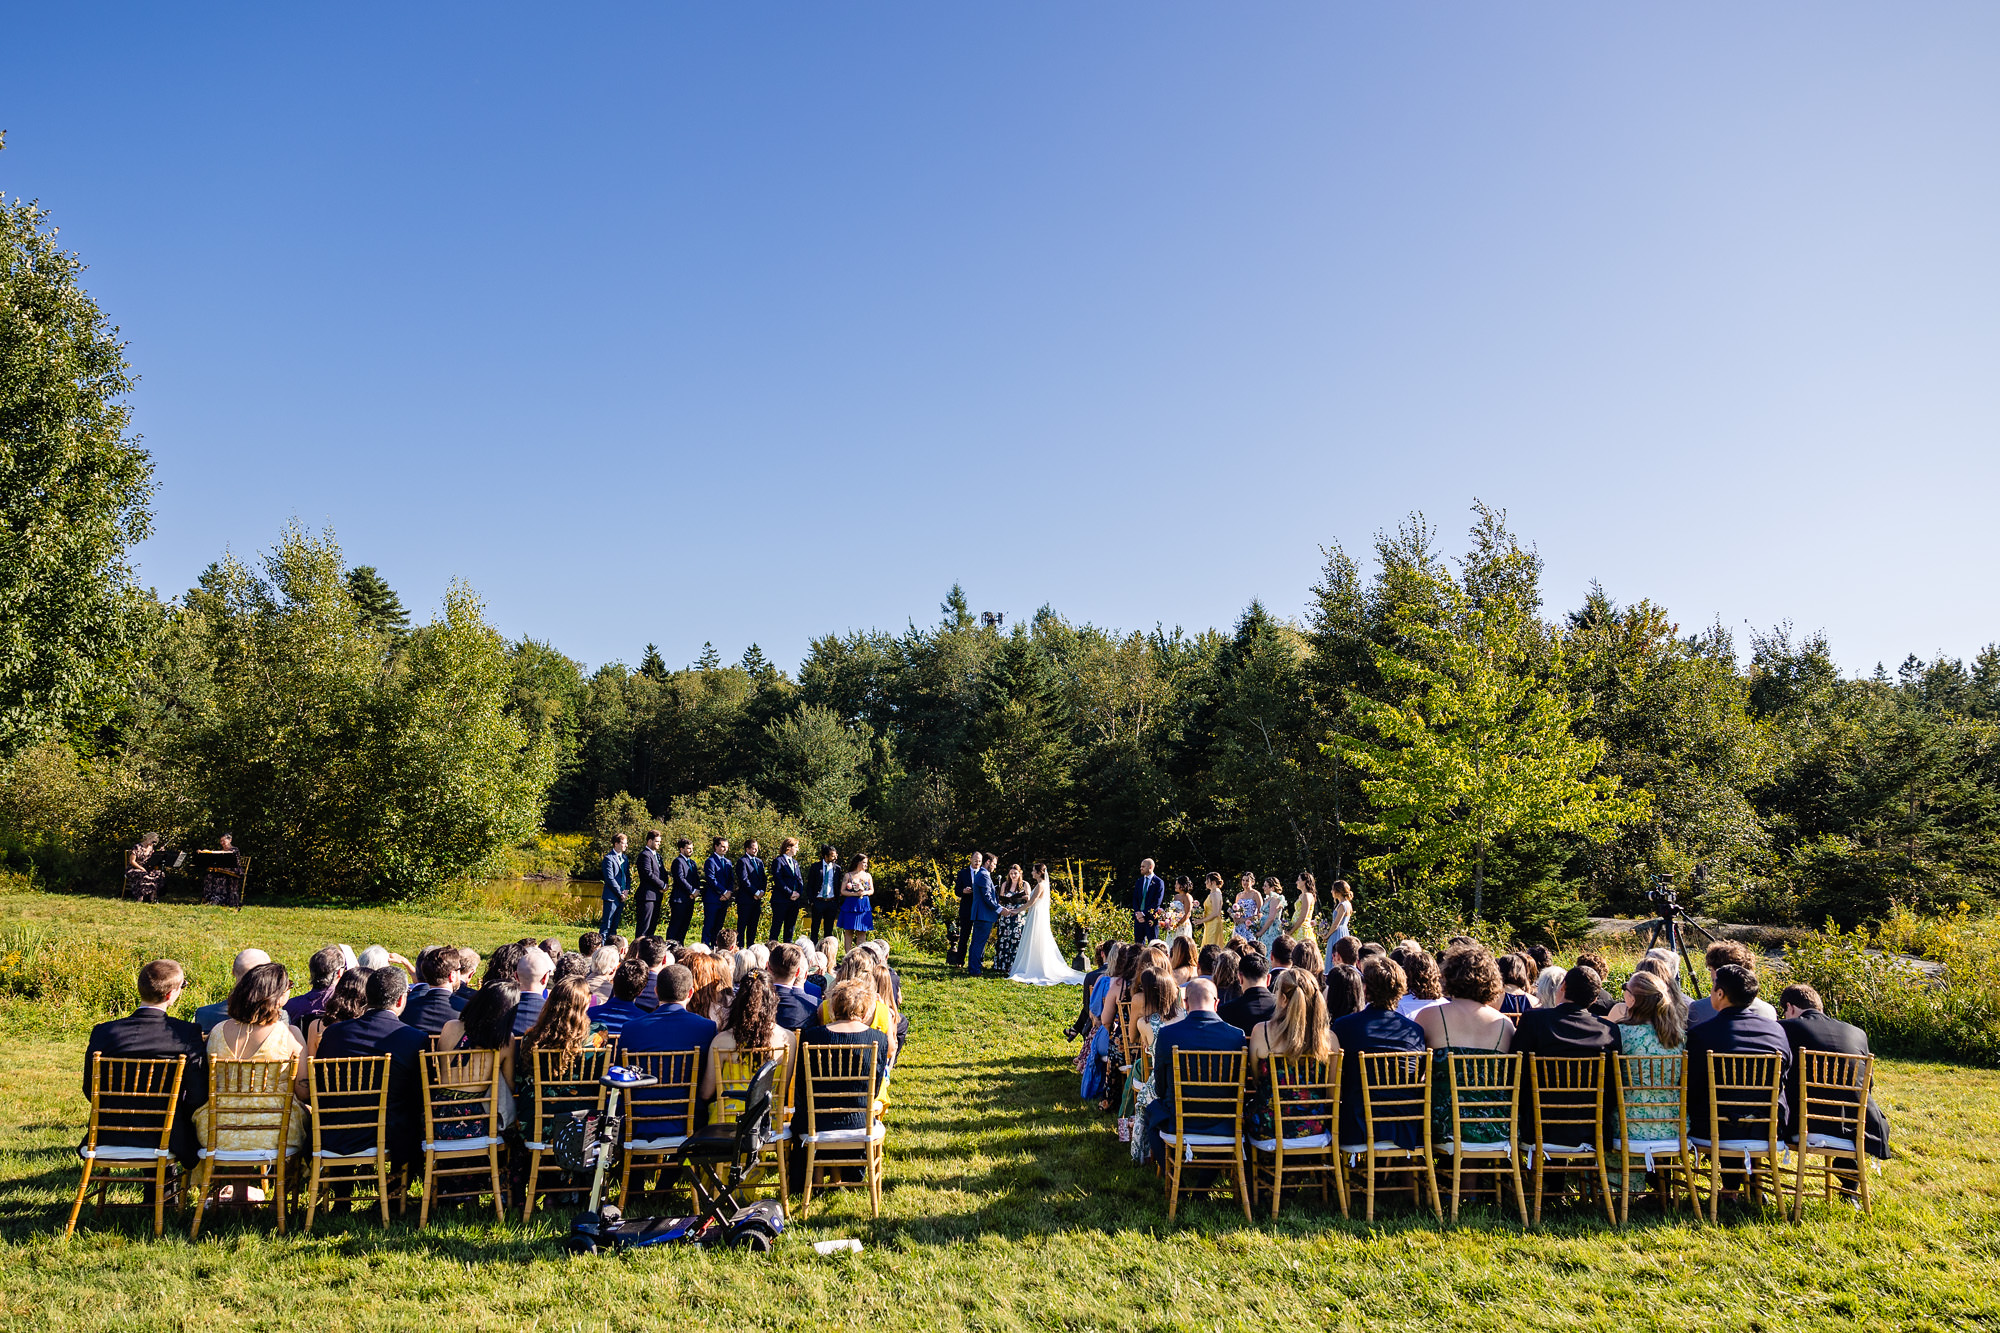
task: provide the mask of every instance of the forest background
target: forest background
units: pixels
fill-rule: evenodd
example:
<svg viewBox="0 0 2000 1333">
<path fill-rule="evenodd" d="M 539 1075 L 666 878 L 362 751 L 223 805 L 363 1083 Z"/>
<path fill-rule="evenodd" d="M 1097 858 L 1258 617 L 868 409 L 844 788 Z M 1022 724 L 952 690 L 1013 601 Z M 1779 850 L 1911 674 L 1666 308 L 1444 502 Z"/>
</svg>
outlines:
<svg viewBox="0 0 2000 1333">
<path fill-rule="evenodd" d="M 675 834 L 830 842 L 897 868 L 886 887 L 908 907 L 965 848 L 1088 868 L 1101 884 L 1153 855 L 1167 873 L 1347 877 L 1372 932 L 1436 933 L 1477 919 L 1524 938 L 1576 936 L 1590 914 L 1636 910 L 1664 879 L 1706 913 L 1741 921 L 1854 924 L 1907 907 L 1991 906 L 2000 859 L 2000 649 L 1843 679 L 1824 637 L 1781 626 L 1739 644 L 1722 626 L 1688 631 L 1648 600 L 1621 605 L 1596 589 L 1576 608 L 1545 608 L 1538 555 L 1477 501 L 1466 550 L 1454 557 L 1421 514 L 1375 538 L 1362 561 L 1332 539 L 1302 620 L 1283 619 L 1254 601 L 1228 629 L 1126 631 L 1073 622 L 1050 606 L 1015 624 L 988 624 L 955 585 L 934 624 L 825 633 L 790 675 L 752 645 L 732 664 L 710 646 L 694 664 L 670 668 L 655 649 L 589 671 L 548 642 L 503 639 L 463 582 L 418 626 L 372 567 L 351 563 L 332 533 L 288 528 L 252 563 L 225 553 L 183 594 L 139 588 L 125 557 L 150 527 L 151 462 L 130 430 L 125 350 L 35 204 L 0 208 L 0 859 L 56 888 L 108 887 L 141 830 L 202 844 L 227 827 L 256 858 L 258 891 L 285 900 L 408 900 L 537 861 L 586 875 L 610 834 L 657 825 Z"/>
</svg>

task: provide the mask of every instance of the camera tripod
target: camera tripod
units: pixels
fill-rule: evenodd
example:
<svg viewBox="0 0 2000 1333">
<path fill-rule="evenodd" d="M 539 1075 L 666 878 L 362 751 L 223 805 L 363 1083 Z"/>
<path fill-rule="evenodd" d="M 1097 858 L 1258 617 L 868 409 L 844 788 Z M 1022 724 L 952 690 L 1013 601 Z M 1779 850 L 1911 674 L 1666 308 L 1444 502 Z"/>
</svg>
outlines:
<svg viewBox="0 0 2000 1333">
<path fill-rule="evenodd" d="M 1664 947 L 1676 953 L 1683 962 L 1686 994 L 1701 996 L 1705 968 L 1694 952 L 1694 941 L 1699 941 L 1703 950 L 1715 942 L 1715 937 L 1701 925 L 1685 916 L 1685 911 L 1669 891 L 1654 900 L 1661 916 L 1640 924 L 1636 929 L 1644 938 L 1648 948 Z"/>
</svg>

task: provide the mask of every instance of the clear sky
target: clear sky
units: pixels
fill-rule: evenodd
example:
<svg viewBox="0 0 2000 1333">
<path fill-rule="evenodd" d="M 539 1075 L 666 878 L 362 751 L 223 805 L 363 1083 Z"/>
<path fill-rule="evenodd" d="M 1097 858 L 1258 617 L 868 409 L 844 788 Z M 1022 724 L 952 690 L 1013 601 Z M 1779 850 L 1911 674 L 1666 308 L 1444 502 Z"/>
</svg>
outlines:
<svg viewBox="0 0 2000 1333">
<path fill-rule="evenodd" d="M 143 579 L 175 593 L 226 547 L 254 554 L 291 518 L 335 528 L 353 563 L 375 563 L 420 617 L 463 575 L 506 633 L 541 636 L 584 661 L 636 660 L 650 639 L 677 665 L 710 640 L 731 660 L 753 640 L 787 668 L 826 630 L 929 622 L 955 579 L 979 608 L 1026 616 L 1041 604 L 1112 627 L 1227 625 L 1252 598 L 1297 616 L 1330 540 L 1364 553 L 1373 532 L 1421 509 L 1458 550 L 1474 495 L 1502 508 L 1545 558 L 1551 610 L 1577 605 L 1594 578 L 1621 602 L 1651 596 L 1684 625 L 1824 627 L 1848 670 L 2000 640 L 1994 514 L 2000 455 L 2000 8 L 1994 4 L 1147 4 L 27 7 L 7 18 L 0 189 L 49 206 L 142 374 L 135 419 L 158 463 L 157 534 L 138 551 Z"/>
</svg>

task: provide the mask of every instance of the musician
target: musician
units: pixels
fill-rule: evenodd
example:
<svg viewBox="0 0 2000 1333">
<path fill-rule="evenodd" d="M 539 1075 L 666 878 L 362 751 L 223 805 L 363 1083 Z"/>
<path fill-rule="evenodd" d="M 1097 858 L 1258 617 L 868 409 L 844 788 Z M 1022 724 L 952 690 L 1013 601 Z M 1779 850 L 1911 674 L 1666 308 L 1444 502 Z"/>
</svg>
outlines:
<svg viewBox="0 0 2000 1333">
<path fill-rule="evenodd" d="M 142 903 L 157 904 L 160 885 L 174 855 L 173 850 L 163 845 L 159 832 L 146 832 L 135 847 L 128 850 L 125 859 L 125 889 L 135 900 Z"/>
<path fill-rule="evenodd" d="M 220 835 L 217 848 L 200 850 L 197 854 L 203 870 L 202 900 L 205 905 L 215 905 L 241 908 L 242 902 L 242 854 L 233 846 L 233 833 L 225 832 Z"/>
</svg>

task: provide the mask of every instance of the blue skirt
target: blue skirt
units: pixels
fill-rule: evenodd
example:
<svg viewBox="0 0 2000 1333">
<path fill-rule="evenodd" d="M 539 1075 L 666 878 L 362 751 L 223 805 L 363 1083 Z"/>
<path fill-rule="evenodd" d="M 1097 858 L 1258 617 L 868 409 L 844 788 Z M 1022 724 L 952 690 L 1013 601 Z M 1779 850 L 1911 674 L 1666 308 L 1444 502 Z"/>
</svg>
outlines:
<svg viewBox="0 0 2000 1333">
<path fill-rule="evenodd" d="M 836 927 L 843 930 L 862 931 L 872 931 L 872 897 L 843 897 L 836 921 Z"/>
</svg>

